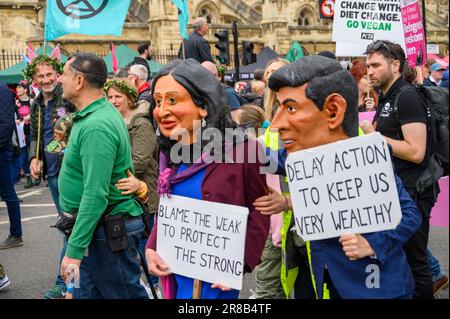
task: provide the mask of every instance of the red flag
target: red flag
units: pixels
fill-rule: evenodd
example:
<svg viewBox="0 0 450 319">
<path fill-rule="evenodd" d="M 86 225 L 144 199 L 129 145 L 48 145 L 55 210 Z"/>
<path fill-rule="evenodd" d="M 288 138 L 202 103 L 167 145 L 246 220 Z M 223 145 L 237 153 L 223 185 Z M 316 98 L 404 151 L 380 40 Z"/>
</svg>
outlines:
<svg viewBox="0 0 450 319">
<path fill-rule="evenodd" d="M 61 62 L 61 55 L 60 44 L 58 43 L 57 45 L 52 51 L 50 55 L 50 58 L 56 57 L 59 62 Z"/>
<path fill-rule="evenodd" d="M 38 56 L 34 50 L 33 49 L 31 43 L 28 43 L 27 52 L 27 56 L 31 64 L 32 60 Z"/>
<path fill-rule="evenodd" d="M 115 47 L 113 43 L 111 43 L 111 49 L 112 59 L 112 63 L 113 73 L 117 73 L 118 69 L 119 69 L 119 65 L 118 60 L 116 54 Z"/>
</svg>

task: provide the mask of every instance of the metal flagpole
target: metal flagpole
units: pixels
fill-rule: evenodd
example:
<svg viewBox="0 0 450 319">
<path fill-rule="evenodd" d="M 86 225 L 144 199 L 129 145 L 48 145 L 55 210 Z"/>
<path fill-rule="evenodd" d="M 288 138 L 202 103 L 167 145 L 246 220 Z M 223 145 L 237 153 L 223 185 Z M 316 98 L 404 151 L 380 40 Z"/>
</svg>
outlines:
<svg viewBox="0 0 450 319">
<path fill-rule="evenodd" d="M 47 7 L 47 3 L 45 6 L 46 13 L 45 15 L 44 26 L 44 35 L 43 52 L 44 57 L 46 54 L 46 47 L 47 43 L 46 38 L 46 23 Z"/>
<path fill-rule="evenodd" d="M 182 51 L 183 61 L 187 60 L 186 59 L 185 43 L 185 40 L 182 36 Z"/>
</svg>

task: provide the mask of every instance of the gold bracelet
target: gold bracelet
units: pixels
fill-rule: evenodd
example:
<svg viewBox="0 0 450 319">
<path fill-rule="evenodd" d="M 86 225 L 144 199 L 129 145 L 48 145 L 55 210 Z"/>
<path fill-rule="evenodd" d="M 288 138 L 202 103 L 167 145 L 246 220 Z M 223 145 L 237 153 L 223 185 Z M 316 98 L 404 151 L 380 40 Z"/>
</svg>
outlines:
<svg viewBox="0 0 450 319">
<path fill-rule="evenodd" d="M 148 194 L 148 188 L 145 182 L 141 181 L 139 181 L 139 187 L 135 194 L 140 199 L 144 199 Z"/>
</svg>

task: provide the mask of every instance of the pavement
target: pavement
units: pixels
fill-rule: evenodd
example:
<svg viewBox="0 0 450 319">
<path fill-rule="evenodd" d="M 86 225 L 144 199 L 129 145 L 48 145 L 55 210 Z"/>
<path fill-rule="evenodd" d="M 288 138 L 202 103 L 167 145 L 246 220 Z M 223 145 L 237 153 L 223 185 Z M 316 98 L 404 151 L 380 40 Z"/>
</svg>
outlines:
<svg viewBox="0 0 450 319">
<path fill-rule="evenodd" d="M 0 262 L 4 267 L 12 285 L 0 293 L 0 299 L 41 299 L 47 289 L 52 287 L 55 280 L 59 262 L 59 257 L 62 246 L 62 237 L 55 228 L 49 227 L 56 222 L 57 213 L 51 197 L 49 189 L 43 182 L 40 186 L 25 190 L 23 182 L 16 186 L 17 194 L 24 200 L 21 204 L 23 234 L 24 246 L 0 251 Z M 434 254 L 438 259 L 444 272 L 449 273 L 449 233 L 448 228 L 442 228 L 432 227 L 430 234 L 430 246 Z M 0 241 L 5 240 L 9 233 L 8 215 L 4 202 L 0 202 Z M 239 298 L 244 299 L 251 298 L 255 289 L 254 273 L 244 275 L 244 283 Z M 449 299 L 448 288 L 437 297 L 440 299 Z"/>
</svg>

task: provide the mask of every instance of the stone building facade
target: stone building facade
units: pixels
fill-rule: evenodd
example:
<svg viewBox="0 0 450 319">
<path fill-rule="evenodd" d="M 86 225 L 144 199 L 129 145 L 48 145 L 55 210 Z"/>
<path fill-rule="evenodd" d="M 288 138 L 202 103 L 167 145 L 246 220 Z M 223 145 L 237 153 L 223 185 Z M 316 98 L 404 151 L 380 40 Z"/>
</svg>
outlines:
<svg viewBox="0 0 450 319">
<path fill-rule="evenodd" d="M 205 37 L 213 44 L 216 40 L 213 33 L 224 28 L 231 28 L 231 21 L 236 20 L 239 26 L 240 41 L 247 40 L 254 42 L 256 51 L 265 45 L 279 52 L 286 52 L 293 40 L 297 40 L 311 53 L 323 50 L 335 50 L 335 44 L 331 41 L 332 27 L 332 20 L 319 18 L 319 0 L 187 0 L 191 17 L 205 16 L 211 24 L 210 33 Z M 111 36 L 95 37 L 80 35 L 67 35 L 58 39 L 64 51 L 69 53 L 78 50 L 84 50 L 94 52 L 107 51 L 110 42 L 123 43 L 135 49 L 139 41 L 150 40 L 155 51 L 178 49 L 180 41 L 178 26 L 177 12 L 171 0 L 132 0 L 122 37 Z M 45 0 L 0 0 L 0 49 L 24 48 L 29 41 L 36 46 L 43 42 L 43 29 L 45 17 Z M 426 0 L 427 38 L 429 43 L 440 44 L 440 54 L 448 54 L 449 11 L 448 0 Z"/>
</svg>

